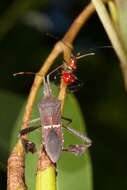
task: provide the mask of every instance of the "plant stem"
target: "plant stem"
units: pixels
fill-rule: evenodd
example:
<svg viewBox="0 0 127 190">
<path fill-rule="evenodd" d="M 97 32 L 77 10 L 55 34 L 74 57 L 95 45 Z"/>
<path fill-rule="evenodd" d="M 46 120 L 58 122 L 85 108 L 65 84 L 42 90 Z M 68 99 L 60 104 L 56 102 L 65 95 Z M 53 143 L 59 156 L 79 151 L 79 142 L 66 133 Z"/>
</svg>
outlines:
<svg viewBox="0 0 127 190">
<path fill-rule="evenodd" d="M 125 87 L 127 91 L 127 56 L 124 49 L 122 44 L 113 25 L 113 24 L 106 9 L 106 8 L 101 0 L 92 0 L 93 3 L 95 7 L 99 17 L 102 23 L 109 38 L 116 53 L 121 63 L 122 64 L 120 64 L 124 79 Z"/>
<path fill-rule="evenodd" d="M 49 190 L 55 190 L 56 188 L 56 184 L 55 173 L 55 169 L 53 167 L 50 167 L 46 168 L 46 169 L 39 172 L 36 177 L 36 190 L 46 190 L 44 189 Z"/>
</svg>

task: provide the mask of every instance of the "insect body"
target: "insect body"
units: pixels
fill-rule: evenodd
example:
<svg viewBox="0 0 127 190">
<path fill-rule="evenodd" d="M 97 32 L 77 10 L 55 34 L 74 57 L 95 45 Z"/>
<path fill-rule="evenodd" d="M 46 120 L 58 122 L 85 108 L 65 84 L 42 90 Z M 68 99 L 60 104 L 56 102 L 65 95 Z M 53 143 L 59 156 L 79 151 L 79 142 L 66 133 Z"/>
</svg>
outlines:
<svg viewBox="0 0 127 190">
<path fill-rule="evenodd" d="M 84 57 L 91 55 L 94 55 L 94 53 L 89 53 L 81 56 L 75 57 L 77 56 L 71 56 L 71 58 L 69 62 L 66 62 L 64 59 L 64 62 L 66 66 L 66 67 L 62 72 L 57 74 L 58 75 L 53 78 L 57 81 L 55 82 L 57 82 L 59 78 L 62 78 L 65 84 L 67 84 L 67 85 L 71 91 L 75 91 L 80 87 L 82 86 L 83 82 L 77 78 L 76 74 L 75 73 L 75 72 L 77 68 L 77 60 Z M 59 68 L 58 66 L 58 69 L 62 66 L 62 64 Z M 57 68 L 56 69 L 57 71 Z"/>
<path fill-rule="evenodd" d="M 68 85 L 70 85 L 75 82 L 76 78 L 77 78 L 74 73 L 74 71 L 77 67 L 76 62 L 77 64 L 77 60 L 75 56 L 72 56 L 70 61 L 67 65 L 66 69 L 63 71 L 62 76 L 63 81 Z"/>
<path fill-rule="evenodd" d="M 40 126 L 35 126 L 29 127 L 24 129 L 19 132 L 19 137 L 23 145 L 25 152 L 31 152 L 33 153 L 38 152 L 34 143 L 28 140 L 23 138 L 22 136 L 34 130 L 42 127 L 43 133 L 42 139 L 43 143 L 43 145 L 47 154 L 53 163 L 55 163 L 59 160 L 62 150 L 65 151 L 70 152 L 78 156 L 82 154 L 92 143 L 90 139 L 80 133 L 69 127 L 62 124 L 61 120 L 63 119 L 68 121 L 69 123 L 73 121 L 72 120 L 61 116 L 61 101 L 57 99 L 58 98 L 52 96 L 52 91 L 50 87 L 49 79 L 49 75 L 47 76 L 47 80 L 46 82 L 44 78 L 44 98 L 40 101 L 38 105 L 40 113 L 40 118 L 35 119 L 27 123 L 28 125 L 39 120 L 42 122 Z M 62 128 L 64 128 L 83 140 L 86 144 L 78 145 L 79 144 L 74 145 L 70 145 L 70 146 L 64 149 L 63 146 L 64 141 L 63 137 Z"/>
<path fill-rule="evenodd" d="M 77 87 L 83 86 L 82 85 L 82 81 L 79 80 L 75 74 L 75 72 L 77 68 L 77 60 L 90 55 L 95 55 L 95 53 L 89 53 L 79 56 L 71 56 L 70 62 L 67 63 L 65 60 L 64 63 L 66 64 L 66 68 L 65 69 L 62 73 L 62 78 L 65 83 L 69 86 L 70 90 L 75 91 Z M 98 47 L 102 49 L 103 48 L 111 48 L 111 46 L 105 46 L 101 47 Z M 90 50 L 94 50 L 97 48 L 94 48 Z"/>
<path fill-rule="evenodd" d="M 62 149 L 64 140 L 63 139 L 62 131 L 61 118 L 61 101 L 54 97 L 50 94 L 46 94 L 44 98 L 40 101 L 38 105 L 40 113 L 40 118 L 42 122 L 43 130 L 43 143 L 46 151 L 48 155 L 54 163 L 57 162 L 61 154 Z M 45 85 L 47 85 L 46 83 Z"/>
</svg>

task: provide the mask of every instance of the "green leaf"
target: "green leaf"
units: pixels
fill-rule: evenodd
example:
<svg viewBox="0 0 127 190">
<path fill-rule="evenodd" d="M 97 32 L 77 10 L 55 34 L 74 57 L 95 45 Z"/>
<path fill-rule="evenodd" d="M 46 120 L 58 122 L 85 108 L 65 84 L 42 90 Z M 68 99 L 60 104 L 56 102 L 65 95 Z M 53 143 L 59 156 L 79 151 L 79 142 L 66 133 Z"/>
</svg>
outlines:
<svg viewBox="0 0 127 190">
<path fill-rule="evenodd" d="M 6 164 L 8 156 L 10 151 L 9 150 L 10 146 L 11 136 L 14 125 L 16 119 L 19 114 L 19 112 L 24 101 L 24 97 L 21 96 L 14 93 L 12 93 L 6 90 L 1 90 L 0 93 L 0 99 L 1 115 L 1 119 L 0 136 L 0 169 L 2 169 L 6 170 Z M 15 135 L 16 137 L 17 140 L 17 135 Z"/>
<path fill-rule="evenodd" d="M 63 189 L 70 189 L 70 188 L 74 190 L 78 189 L 82 190 L 92 190 L 92 174 L 91 163 L 88 151 L 82 155 L 83 156 L 77 157 L 68 153 L 62 153 L 60 161 L 58 162 L 57 187 L 58 190 Z M 82 116 L 79 106 L 76 100 L 73 95 L 69 94 L 68 93 L 66 100 L 63 117 L 64 116 L 70 118 L 73 120 L 71 125 L 69 126 L 71 127 L 83 133 L 84 133 L 84 129 L 85 125 Z M 28 189 L 32 190 L 35 189 L 35 182 L 37 162 L 37 156 L 38 155 L 29 153 L 26 155 L 25 168 L 25 178 Z M 27 102 L 25 102 L 23 106 L 15 124 L 12 136 L 11 145 L 11 149 L 16 144 L 17 140 L 17 134 L 20 129 L 21 124 L 25 106 Z M 65 147 L 70 144 L 83 143 L 82 141 L 81 141 L 76 137 L 64 130 L 62 131 L 64 131 Z M 38 103 L 42 98 L 42 88 L 40 88 L 39 92 L 38 92 L 35 104 L 33 110 L 31 119 L 35 119 L 35 118 L 39 117 L 38 104 Z M 40 144 L 41 136 L 41 131 L 39 134 L 37 130 L 37 132 L 33 132 L 29 135 L 29 139 L 33 142 L 35 142 L 38 149 Z M 56 93 L 57 89 L 56 89 L 53 84 L 53 89 L 55 89 L 54 95 L 56 95 Z M 34 126 L 39 125 L 39 122 L 35 122 L 37 123 L 31 124 Z"/>
</svg>

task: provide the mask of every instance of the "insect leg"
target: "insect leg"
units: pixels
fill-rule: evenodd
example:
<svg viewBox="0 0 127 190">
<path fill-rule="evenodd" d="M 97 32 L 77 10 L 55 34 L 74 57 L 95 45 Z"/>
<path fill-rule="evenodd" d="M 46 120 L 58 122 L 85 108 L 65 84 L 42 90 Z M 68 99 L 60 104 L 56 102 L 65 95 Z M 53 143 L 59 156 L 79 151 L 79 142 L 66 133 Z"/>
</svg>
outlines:
<svg viewBox="0 0 127 190">
<path fill-rule="evenodd" d="M 40 117 L 35 119 L 34 119 L 27 122 L 23 122 L 23 124 L 27 124 L 28 125 L 36 122 L 41 120 Z"/>
<path fill-rule="evenodd" d="M 39 126 L 34 126 L 26 128 L 20 131 L 18 135 L 21 141 L 25 152 L 27 153 L 28 152 L 35 153 L 37 151 L 36 148 L 35 144 L 32 142 L 22 137 L 22 136 L 27 134 L 37 129 L 43 127 L 41 125 Z"/>
<path fill-rule="evenodd" d="M 68 121 L 67 125 L 71 123 L 72 121 L 72 119 L 64 117 L 65 116 L 61 116 L 62 119 Z"/>
<path fill-rule="evenodd" d="M 70 145 L 66 148 L 62 150 L 68 152 L 75 154 L 76 156 L 80 156 L 82 153 L 86 151 L 86 149 L 92 145 L 92 141 L 87 137 L 83 135 L 77 131 L 67 126 L 63 125 L 61 126 L 66 129 L 73 134 L 83 140 L 86 144 L 80 144 Z"/>
<path fill-rule="evenodd" d="M 84 82 L 80 80 L 75 76 L 75 80 L 74 84 L 73 84 L 69 86 L 69 90 L 72 92 L 76 92 L 77 91 L 81 88 L 82 88 L 82 87 L 84 84 Z"/>
</svg>

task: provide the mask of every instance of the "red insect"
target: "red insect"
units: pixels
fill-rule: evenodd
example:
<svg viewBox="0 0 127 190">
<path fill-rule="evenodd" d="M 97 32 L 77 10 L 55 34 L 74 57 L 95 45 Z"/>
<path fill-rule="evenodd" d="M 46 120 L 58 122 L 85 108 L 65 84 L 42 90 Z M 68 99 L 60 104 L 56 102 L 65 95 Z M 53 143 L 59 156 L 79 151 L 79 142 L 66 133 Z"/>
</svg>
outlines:
<svg viewBox="0 0 127 190">
<path fill-rule="evenodd" d="M 75 82 L 76 78 L 77 78 L 73 72 L 76 68 L 77 70 L 77 66 L 76 63 L 77 65 L 77 60 L 75 56 L 72 56 L 70 62 L 68 63 L 67 68 L 63 71 L 62 76 L 63 81 L 68 85 L 70 85 Z"/>
<path fill-rule="evenodd" d="M 90 55 L 95 55 L 95 53 L 87 53 L 87 54 L 79 56 L 75 57 L 77 56 L 71 56 L 70 62 L 68 63 L 65 61 L 64 61 L 66 65 L 66 66 L 65 70 L 62 73 L 62 78 L 65 83 L 69 86 L 69 87 L 71 91 L 71 87 L 72 88 L 74 92 L 76 90 L 74 89 L 76 86 L 80 87 L 81 85 L 79 84 L 83 81 L 81 81 L 76 77 L 75 72 L 77 68 L 77 60 Z M 101 46 L 97 48 L 88 49 L 91 50 L 101 49 L 108 48 L 112 48 L 112 46 L 111 46 L 105 45 L 107 46 Z M 74 86 L 74 83 L 78 83 L 76 84 Z"/>
<path fill-rule="evenodd" d="M 83 85 L 79 84 L 83 82 L 81 81 L 76 77 L 75 72 L 77 68 L 77 60 L 81 58 L 86 57 L 90 55 L 94 55 L 96 53 L 87 53 L 87 54 L 79 56 L 75 57 L 77 56 L 71 56 L 70 62 L 69 63 L 64 60 L 64 62 L 66 65 L 66 67 L 64 71 L 63 70 L 61 75 L 61 72 L 56 74 L 54 78 L 56 82 L 54 83 L 58 83 L 59 79 L 61 79 L 62 78 L 65 84 L 66 83 L 68 85 L 71 91 L 75 91 L 77 87 L 79 87 Z M 108 45 L 104 45 L 106 46 L 102 46 L 95 48 L 91 48 L 88 50 L 93 50 L 91 51 L 98 49 L 108 48 L 112 48 L 112 46 Z M 53 35 L 54 34 L 46 33 L 47 36 L 56 39 L 54 40 L 58 40 L 58 37 Z M 51 74 L 56 71 L 60 69 L 63 65 L 63 64 L 59 66 L 54 70 L 52 70 L 54 71 L 49 74 Z M 68 46 L 70 48 L 66 43 L 62 41 L 60 41 L 64 43 L 64 45 Z M 78 83 L 76 84 L 73 83 Z"/>
<path fill-rule="evenodd" d="M 66 67 L 64 71 L 62 73 L 62 78 L 65 83 L 70 87 L 72 85 L 77 82 L 80 83 L 81 82 L 77 77 L 75 74 L 75 72 L 77 68 L 77 60 L 84 57 L 91 55 L 94 55 L 94 53 L 89 53 L 81 56 L 75 57 L 77 56 L 71 56 L 70 62 L 68 64 L 65 60 L 64 62 L 66 63 Z M 79 84 L 77 85 L 80 86 Z M 76 88 L 76 85 L 75 86 Z"/>
<path fill-rule="evenodd" d="M 96 53 L 87 53 L 87 54 L 79 56 L 75 57 L 77 56 L 71 56 L 70 62 L 68 63 L 64 60 L 65 65 L 66 63 L 66 67 L 62 72 L 58 73 L 57 72 L 57 76 L 55 75 L 54 79 L 57 81 L 62 78 L 65 83 L 69 86 L 69 88 L 72 92 L 77 91 L 78 88 L 82 86 L 83 82 L 82 84 L 82 81 L 79 80 L 75 74 L 75 72 L 77 68 L 77 60 L 90 55 L 94 55 Z M 63 64 L 59 66 L 55 69 L 48 74 L 50 75 L 54 73 L 62 67 L 63 67 Z M 21 72 L 19 73 L 15 73 L 14 76 L 16 76 L 18 74 L 37 74 L 33 72 Z"/>
</svg>

